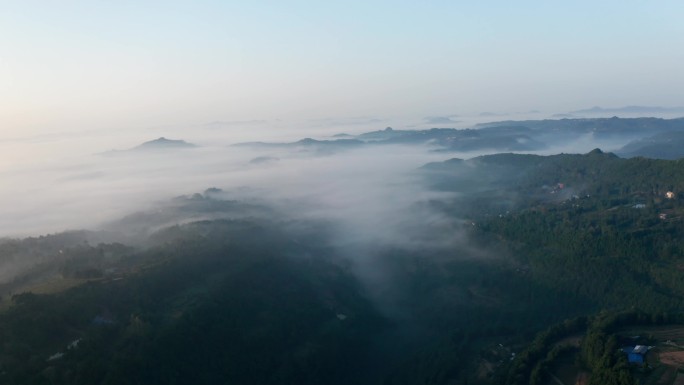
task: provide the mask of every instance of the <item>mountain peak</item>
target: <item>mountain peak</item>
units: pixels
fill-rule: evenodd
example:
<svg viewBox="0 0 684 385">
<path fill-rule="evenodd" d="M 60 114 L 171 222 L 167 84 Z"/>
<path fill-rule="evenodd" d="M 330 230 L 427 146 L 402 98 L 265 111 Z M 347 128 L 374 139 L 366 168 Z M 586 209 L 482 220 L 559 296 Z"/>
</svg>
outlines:
<svg viewBox="0 0 684 385">
<path fill-rule="evenodd" d="M 145 142 L 134 148 L 137 149 L 155 149 L 178 148 L 189 148 L 196 147 L 196 145 L 187 142 L 183 140 L 176 140 L 168 139 L 162 136 L 157 139 Z"/>
</svg>

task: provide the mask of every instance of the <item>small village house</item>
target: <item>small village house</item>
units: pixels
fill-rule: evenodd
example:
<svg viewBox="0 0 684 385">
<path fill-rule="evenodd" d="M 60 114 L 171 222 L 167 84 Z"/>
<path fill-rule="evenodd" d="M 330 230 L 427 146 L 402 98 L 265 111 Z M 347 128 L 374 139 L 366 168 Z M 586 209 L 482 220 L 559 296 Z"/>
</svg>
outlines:
<svg viewBox="0 0 684 385">
<path fill-rule="evenodd" d="M 622 349 L 623 352 L 627 354 L 628 363 L 633 364 L 644 365 L 646 362 L 646 355 L 649 349 L 647 346 L 641 345 L 637 345 L 634 347 L 627 347 Z"/>
</svg>

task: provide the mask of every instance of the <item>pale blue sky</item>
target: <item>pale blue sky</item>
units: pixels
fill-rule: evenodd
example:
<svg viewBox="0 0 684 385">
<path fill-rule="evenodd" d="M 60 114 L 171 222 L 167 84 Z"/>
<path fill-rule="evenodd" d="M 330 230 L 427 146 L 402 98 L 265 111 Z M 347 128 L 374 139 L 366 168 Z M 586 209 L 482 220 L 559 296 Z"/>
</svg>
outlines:
<svg viewBox="0 0 684 385">
<path fill-rule="evenodd" d="M 387 118 L 540 110 L 550 114 L 594 106 L 651 105 L 684 106 L 684 1 L 348 1 L 340 2 L 300 1 L 0 1 L 0 135 L 14 135 L 21 132 L 95 128 L 138 127 L 229 120 L 268 119 L 302 120 L 332 117 L 377 116 Z"/>
</svg>

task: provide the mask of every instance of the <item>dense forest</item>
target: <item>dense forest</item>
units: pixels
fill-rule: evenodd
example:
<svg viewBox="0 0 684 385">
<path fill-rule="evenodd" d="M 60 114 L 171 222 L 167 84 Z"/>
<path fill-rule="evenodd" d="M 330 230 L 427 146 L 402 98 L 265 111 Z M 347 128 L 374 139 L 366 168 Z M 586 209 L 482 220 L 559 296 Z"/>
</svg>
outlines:
<svg viewBox="0 0 684 385">
<path fill-rule="evenodd" d="M 612 324 L 634 324 L 678 322 L 684 298 L 684 231 L 681 223 L 683 212 L 684 170 L 680 161 L 624 159 L 596 150 L 587 154 L 544 156 L 503 154 L 429 164 L 414 173 L 421 183 L 445 194 L 428 202 L 428 207 L 452 218 L 457 226 L 438 236 L 461 241 L 416 247 L 335 242 L 335 223 L 296 217 L 265 207 L 223 199 L 216 189 L 174 200 L 166 210 L 131 215 L 111 227 L 157 228 L 128 239 L 131 245 L 115 241 L 115 233 L 75 232 L 0 242 L 4 265 L 20 259 L 33 265 L 3 284 L 0 318 L 0 382 L 10 384 L 183 384 L 193 383 L 276 384 L 294 383 L 477 384 L 541 384 L 556 359 L 574 353 L 593 383 L 634 383 L 633 370 L 616 351 L 619 341 Z M 577 346 L 553 345 L 560 337 L 582 333 L 583 343 Z M 165 226 L 180 214 L 197 220 Z M 234 218 L 205 218 L 215 212 L 234 213 Z"/>
</svg>

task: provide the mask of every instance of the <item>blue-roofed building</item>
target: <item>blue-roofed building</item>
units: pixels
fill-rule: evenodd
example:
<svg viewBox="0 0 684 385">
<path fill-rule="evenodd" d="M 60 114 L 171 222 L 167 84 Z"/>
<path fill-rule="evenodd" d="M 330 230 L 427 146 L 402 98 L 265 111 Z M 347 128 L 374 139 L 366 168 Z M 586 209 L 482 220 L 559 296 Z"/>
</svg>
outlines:
<svg viewBox="0 0 684 385">
<path fill-rule="evenodd" d="M 628 362 L 641 365 L 644 365 L 646 361 L 645 357 L 648 351 L 648 347 L 643 345 L 638 345 L 634 347 L 627 347 L 622 349 L 623 352 L 627 354 Z"/>
</svg>

